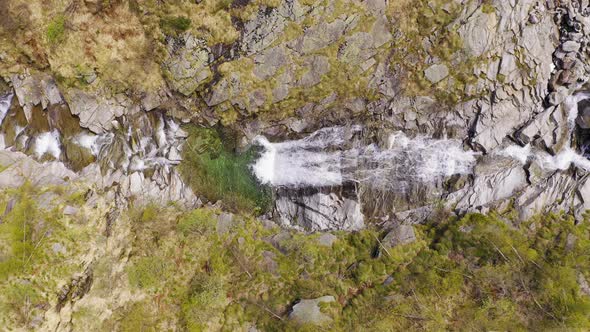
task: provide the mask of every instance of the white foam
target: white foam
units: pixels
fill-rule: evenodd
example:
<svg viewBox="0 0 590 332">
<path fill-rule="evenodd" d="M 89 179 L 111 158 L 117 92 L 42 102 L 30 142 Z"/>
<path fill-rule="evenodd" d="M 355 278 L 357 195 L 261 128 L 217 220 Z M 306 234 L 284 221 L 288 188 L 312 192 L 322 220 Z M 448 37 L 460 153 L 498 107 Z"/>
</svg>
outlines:
<svg viewBox="0 0 590 332">
<path fill-rule="evenodd" d="M 523 147 L 516 145 L 512 145 L 498 152 L 497 154 L 502 156 L 511 158 L 517 160 L 524 165 L 532 154 L 531 150 L 531 146 L 528 144 Z"/>
<path fill-rule="evenodd" d="M 545 151 L 539 150 L 533 150 L 529 144 L 522 147 L 514 145 L 507 147 L 496 154 L 518 160 L 521 164 L 526 164 L 528 160 L 536 161 L 541 168 L 548 171 L 567 170 L 573 165 L 585 170 L 590 171 L 590 160 L 581 155 L 570 147 L 572 134 L 575 128 L 575 122 L 578 116 L 578 103 L 582 100 L 590 98 L 590 93 L 582 92 L 571 96 L 566 99 L 564 106 L 567 112 L 568 139 L 561 151 L 555 155 L 551 155 Z"/>
<path fill-rule="evenodd" d="M 306 186 L 315 187 L 340 185 L 344 182 L 360 182 L 372 186 L 387 186 L 393 188 L 400 187 L 409 180 L 427 182 L 442 177 L 458 174 L 470 173 L 475 162 L 475 153 L 468 151 L 464 151 L 460 140 L 445 139 L 437 140 L 424 137 L 409 138 L 400 132 L 390 135 L 386 149 L 382 149 L 375 145 L 360 145 L 347 144 L 361 128 L 355 127 L 348 129 L 341 127 L 332 127 L 319 130 L 307 137 L 300 140 L 272 143 L 262 136 L 255 139 L 264 149 L 260 157 L 252 167 L 255 175 L 262 183 L 277 186 L 302 187 Z"/>
<path fill-rule="evenodd" d="M 98 153 L 98 149 L 97 142 L 98 136 L 96 135 L 84 133 L 80 133 L 75 137 L 74 142 L 80 146 L 87 149 L 91 150 L 92 154 L 96 156 Z"/>
<path fill-rule="evenodd" d="M 12 93 L 7 95 L 0 98 L 0 125 L 2 124 L 9 110 L 12 101 L 13 95 Z"/>
<path fill-rule="evenodd" d="M 34 149 L 37 157 L 40 158 L 45 154 L 48 153 L 54 157 L 55 159 L 59 159 L 61 154 L 59 134 L 57 130 L 53 130 L 55 131 L 43 133 L 36 137 Z"/>
</svg>

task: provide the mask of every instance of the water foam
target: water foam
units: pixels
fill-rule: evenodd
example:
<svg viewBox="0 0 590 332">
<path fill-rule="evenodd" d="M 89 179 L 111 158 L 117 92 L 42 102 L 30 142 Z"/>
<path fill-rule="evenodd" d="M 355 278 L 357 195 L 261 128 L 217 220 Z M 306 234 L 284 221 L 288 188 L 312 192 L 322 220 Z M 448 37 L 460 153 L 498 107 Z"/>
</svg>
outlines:
<svg viewBox="0 0 590 332">
<path fill-rule="evenodd" d="M 12 101 L 13 95 L 12 93 L 1 97 L 0 98 L 0 125 L 2 124 L 9 110 Z"/>
<path fill-rule="evenodd" d="M 35 143 L 34 150 L 37 157 L 40 158 L 47 153 L 51 155 L 56 159 L 59 159 L 61 152 L 59 138 L 59 134 L 57 130 L 50 132 L 46 132 L 41 134 L 36 138 Z"/>
<path fill-rule="evenodd" d="M 360 127 L 331 127 L 318 130 L 309 136 L 300 140 L 271 143 L 264 137 L 257 137 L 255 141 L 263 147 L 263 152 L 252 168 L 260 182 L 276 186 L 299 187 L 315 187 L 341 185 L 345 182 L 355 182 L 377 187 L 387 187 L 391 189 L 403 189 L 409 181 L 428 182 L 456 174 L 469 174 L 475 162 L 475 153 L 463 150 L 461 141 L 453 139 L 434 139 L 423 137 L 410 138 L 400 132 L 390 135 L 386 149 L 373 144 L 363 145 L 353 139 L 354 135 L 360 131 Z"/>
<path fill-rule="evenodd" d="M 522 147 L 516 145 L 510 146 L 498 152 L 497 155 L 499 155 L 517 160 L 522 164 L 526 164 L 529 160 L 534 161 L 543 169 L 548 171 L 567 170 L 572 165 L 590 172 L 590 160 L 589 160 L 572 149 L 568 147 L 563 149 L 556 155 L 551 155 L 545 151 L 541 151 L 533 150 L 529 144 Z"/>
<path fill-rule="evenodd" d="M 578 103 L 583 100 L 590 98 L 590 93 L 586 92 L 582 92 L 571 96 L 566 99 L 564 106 L 568 112 L 567 116 L 568 138 L 564 148 L 555 155 L 551 155 L 545 151 L 533 149 L 529 143 L 523 147 L 513 145 L 497 152 L 496 154 L 518 160 L 522 165 L 526 164 L 529 160 L 536 161 L 541 168 L 549 171 L 566 170 L 572 165 L 590 172 L 590 160 L 589 160 L 570 147 L 573 133 L 575 129 L 575 123 L 578 116 Z"/>
</svg>

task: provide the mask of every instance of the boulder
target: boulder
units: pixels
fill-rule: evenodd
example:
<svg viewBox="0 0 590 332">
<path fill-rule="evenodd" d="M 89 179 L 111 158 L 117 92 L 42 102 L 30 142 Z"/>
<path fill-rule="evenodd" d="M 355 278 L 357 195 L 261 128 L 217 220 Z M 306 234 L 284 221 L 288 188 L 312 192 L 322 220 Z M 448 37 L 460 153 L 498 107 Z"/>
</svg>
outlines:
<svg viewBox="0 0 590 332">
<path fill-rule="evenodd" d="M 447 66 L 443 64 L 435 64 L 426 69 L 424 73 L 427 80 L 434 84 L 439 82 L 441 81 L 449 75 L 449 71 Z"/>
<path fill-rule="evenodd" d="M 400 245 L 408 244 L 416 241 L 416 236 L 414 231 L 414 227 L 411 225 L 400 224 L 393 227 L 384 238 L 381 242 L 385 247 L 390 248 Z"/>
<path fill-rule="evenodd" d="M 332 318 L 321 312 L 320 309 L 319 304 L 325 302 L 334 302 L 335 298 L 332 296 L 324 296 L 319 298 L 313 299 L 303 299 L 293 306 L 291 313 L 289 315 L 289 319 L 294 321 L 299 324 L 303 324 L 322 325 L 331 322 Z"/>
</svg>

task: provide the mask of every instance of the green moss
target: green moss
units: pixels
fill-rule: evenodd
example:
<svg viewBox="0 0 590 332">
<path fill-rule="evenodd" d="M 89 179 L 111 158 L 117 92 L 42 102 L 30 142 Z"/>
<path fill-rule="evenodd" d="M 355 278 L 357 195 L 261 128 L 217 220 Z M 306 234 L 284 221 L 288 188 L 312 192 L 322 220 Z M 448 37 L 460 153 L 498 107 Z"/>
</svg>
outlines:
<svg viewBox="0 0 590 332">
<path fill-rule="evenodd" d="M 578 275 L 590 269 L 590 260 L 585 253 L 590 247 L 590 225 L 575 225 L 568 217 L 551 215 L 535 218 L 518 226 L 494 213 L 487 215 L 472 214 L 460 219 L 441 216 L 415 228 L 418 238 L 416 242 L 383 250 L 378 240 L 385 235 L 371 229 L 351 233 L 335 233 L 338 239 L 331 247 L 318 246 L 318 234 L 305 234 L 264 227 L 258 222 L 247 217 L 226 233 L 217 233 L 215 210 L 198 209 L 172 217 L 164 210 L 146 224 L 152 226 L 136 229 L 136 236 L 142 240 L 133 244 L 149 250 L 144 254 L 160 261 L 175 261 L 174 265 L 167 265 L 169 278 L 159 278 L 152 290 L 164 298 L 169 308 L 153 314 L 166 320 L 179 320 L 186 330 L 214 329 L 224 331 L 246 329 L 253 324 L 260 330 L 315 330 L 313 326 L 294 326 L 287 318 L 292 303 L 298 299 L 334 295 L 339 301 L 321 306 L 321 310 L 333 318 L 333 322 L 324 328 L 333 331 L 368 330 L 435 330 L 439 329 L 464 330 L 545 330 L 553 328 L 588 328 L 590 322 L 585 314 L 590 307 L 590 300 L 581 294 L 577 281 Z M 153 225 L 168 224 L 167 231 L 147 241 L 145 235 L 153 233 Z M 568 243 L 567 234 L 573 234 L 577 239 L 574 245 Z"/>
<path fill-rule="evenodd" d="M 270 193 L 268 188 L 261 187 L 256 181 L 250 169 L 251 164 L 255 157 L 255 151 L 251 150 L 241 154 L 233 152 L 230 145 L 223 141 L 215 130 L 193 127 L 188 127 L 189 137 L 183 149 L 183 161 L 180 166 L 180 170 L 185 180 L 197 194 L 201 194 L 210 201 L 223 200 L 223 204 L 230 209 L 244 211 L 252 213 L 261 213 L 269 207 L 270 201 Z"/>
<path fill-rule="evenodd" d="M 171 272 L 167 262 L 159 257 L 141 257 L 136 260 L 133 263 L 128 269 L 129 283 L 134 286 L 141 288 L 152 288 L 158 286 L 165 277 L 167 273 Z"/>
<path fill-rule="evenodd" d="M 495 13 L 496 10 L 492 3 L 492 0 L 484 0 L 481 6 L 481 9 L 483 13 L 490 14 Z"/>
<path fill-rule="evenodd" d="M 65 16 L 61 15 L 55 18 L 51 21 L 47 27 L 46 32 L 46 37 L 47 41 L 51 44 L 57 43 L 63 39 L 65 31 Z"/>
</svg>

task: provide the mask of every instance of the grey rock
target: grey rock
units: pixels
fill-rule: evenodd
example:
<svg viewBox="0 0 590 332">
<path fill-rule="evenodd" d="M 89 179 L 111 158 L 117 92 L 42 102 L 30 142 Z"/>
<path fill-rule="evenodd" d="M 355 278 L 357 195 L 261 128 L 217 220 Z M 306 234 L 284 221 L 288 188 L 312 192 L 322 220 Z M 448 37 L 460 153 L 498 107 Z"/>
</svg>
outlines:
<svg viewBox="0 0 590 332">
<path fill-rule="evenodd" d="M 578 105 L 578 116 L 576 120 L 576 122 L 580 128 L 585 129 L 590 129 L 590 101 L 588 100 L 582 100 Z"/>
<path fill-rule="evenodd" d="M 190 34 L 186 34 L 182 36 L 183 46 L 178 47 L 174 39 L 171 39 L 168 45 L 169 58 L 163 63 L 164 67 L 169 74 L 170 82 L 172 88 L 187 96 L 191 95 L 204 81 L 213 74 L 209 66 L 211 58 L 211 51 L 202 40 L 198 39 Z"/>
<path fill-rule="evenodd" d="M 460 27 L 458 31 L 462 39 L 465 44 L 465 48 L 471 56 L 480 56 L 492 48 L 497 24 L 496 15 L 487 14 L 477 10 L 469 19 L 465 24 Z"/>
<path fill-rule="evenodd" d="M 580 48 L 580 43 L 573 41 L 570 40 L 563 43 L 561 47 L 564 52 L 577 52 Z"/>
<path fill-rule="evenodd" d="M 78 213 L 78 208 L 68 205 L 64 208 L 63 213 L 65 215 L 74 215 Z"/>
<path fill-rule="evenodd" d="M 232 214 L 224 212 L 217 217 L 217 221 L 216 228 L 217 233 L 222 234 L 229 232 L 234 225 L 235 223 L 233 214 Z"/>
<path fill-rule="evenodd" d="M 44 110 L 50 105 L 54 105 L 62 103 L 63 99 L 55 81 L 51 76 L 43 73 L 32 75 L 27 74 L 19 75 L 14 75 L 11 77 L 15 92 L 21 106 L 23 107 L 27 120 L 30 120 L 32 116 L 32 108 L 37 105 L 41 105 Z"/>
<path fill-rule="evenodd" d="M 350 231 L 364 228 L 364 217 L 360 208 L 360 204 L 356 201 L 351 199 L 340 197 L 335 193 L 323 194 L 325 193 L 316 193 L 316 194 L 292 197 L 286 196 L 280 196 L 276 202 L 276 209 L 279 221 L 282 225 L 298 229 L 309 231 L 348 230 Z"/>
<path fill-rule="evenodd" d="M 287 64 L 287 56 L 286 49 L 281 46 L 277 46 L 265 50 L 254 57 L 255 67 L 253 70 L 253 74 L 259 78 L 263 80 L 268 78 L 272 76 L 276 73 L 278 69 Z"/>
<path fill-rule="evenodd" d="M 327 247 L 332 247 L 333 244 L 338 238 L 334 235 L 330 233 L 324 233 L 318 237 L 317 241 L 319 245 Z"/>
<path fill-rule="evenodd" d="M 312 56 L 304 59 L 304 68 L 307 70 L 298 83 L 304 87 L 309 88 L 321 82 L 322 76 L 328 72 L 330 68 L 329 62 L 327 57 L 323 56 Z"/>
<path fill-rule="evenodd" d="M 577 278 L 578 284 L 582 293 L 587 296 L 590 296 L 590 286 L 587 281 L 584 275 L 585 274 L 583 274 L 579 272 Z"/>
<path fill-rule="evenodd" d="M 425 76 L 430 82 L 434 84 L 439 82 L 445 78 L 449 75 L 449 71 L 447 66 L 443 64 L 436 64 L 431 66 L 424 71 Z"/>
<path fill-rule="evenodd" d="M 302 54 L 309 54 L 315 51 L 331 45 L 344 35 L 349 30 L 353 29 L 358 24 L 358 17 L 353 15 L 345 18 L 339 18 L 331 22 L 323 21 L 305 31 L 304 35 L 299 38 L 294 42 L 290 44 L 296 51 Z"/>
<path fill-rule="evenodd" d="M 55 254 L 65 254 L 66 252 L 66 248 L 60 243 L 55 243 L 52 245 L 52 249 Z"/>
<path fill-rule="evenodd" d="M 410 225 L 399 224 L 399 225 L 394 226 L 392 230 L 388 232 L 388 233 L 381 242 L 385 247 L 390 248 L 400 245 L 408 244 L 416 241 L 416 237 L 414 227 Z"/>
<path fill-rule="evenodd" d="M 334 302 L 335 298 L 332 296 L 325 296 L 315 299 L 303 299 L 293 306 L 291 313 L 289 315 L 289 319 L 293 320 L 299 324 L 307 324 L 320 325 L 328 323 L 332 321 L 330 317 L 320 311 L 319 304 L 325 302 Z"/>
</svg>

